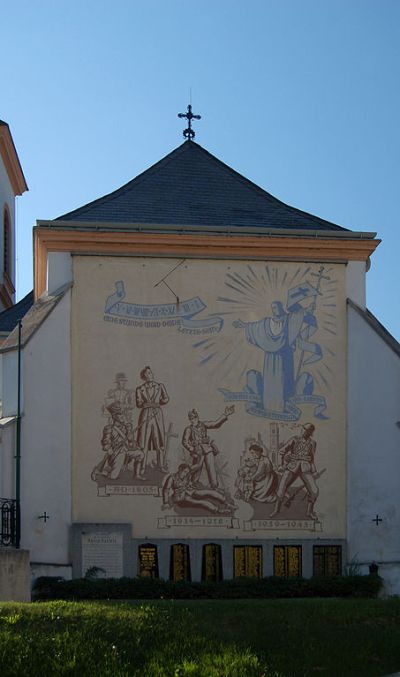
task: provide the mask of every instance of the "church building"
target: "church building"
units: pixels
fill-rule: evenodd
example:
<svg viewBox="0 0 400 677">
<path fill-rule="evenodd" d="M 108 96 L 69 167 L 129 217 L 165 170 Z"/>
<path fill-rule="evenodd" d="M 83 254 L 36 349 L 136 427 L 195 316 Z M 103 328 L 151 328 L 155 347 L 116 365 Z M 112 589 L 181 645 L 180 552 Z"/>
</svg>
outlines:
<svg viewBox="0 0 400 677">
<path fill-rule="evenodd" d="M 216 581 L 241 576 L 305 576 L 345 573 L 349 566 L 365 573 L 376 562 L 389 593 L 400 592 L 400 345 L 366 308 L 365 277 L 379 240 L 374 232 L 357 232 L 288 206 L 219 160 L 194 141 L 190 123 L 183 144 L 118 190 L 50 221 L 38 221 L 34 229 L 34 296 L 24 299 L 20 337 L 15 315 L 1 348 L 3 421 L 13 431 L 20 425 L 20 547 L 30 551 L 31 574 L 81 577 L 94 566 L 106 577 L 139 576 Z M 15 498 L 14 434 L 0 447 L 3 497 Z M 0 332 L 7 313 L 0 314 Z M 18 191 L 24 187 L 19 173 Z"/>
<path fill-rule="evenodd" d="M 7 123 L 0 119 L 0 207 L 1 211 L 0 234 L 0 311 L 11 307 L 15 302 L 15 198 L 23 194 L 28 189 L 9 127 Z"/>
</svg>

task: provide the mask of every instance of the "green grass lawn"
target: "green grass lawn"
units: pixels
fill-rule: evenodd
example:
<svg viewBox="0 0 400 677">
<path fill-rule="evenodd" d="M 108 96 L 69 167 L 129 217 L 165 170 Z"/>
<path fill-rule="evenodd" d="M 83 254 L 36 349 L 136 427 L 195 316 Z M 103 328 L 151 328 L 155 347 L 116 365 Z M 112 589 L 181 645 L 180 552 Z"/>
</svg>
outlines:
<svg viewBox="0 0 400 677">
<path fill-rule="evenodd" d="M 366 600 L 307 599 L 303 600 L 247 600 L 161 601 L 134 603 L 92 602 L 51 602 L 30 604 L 0 603 L 0 677 L 30 675 L 43 677 L 57 675 L 106 676 L 237 677 L 251 676 L 282 677 L 321 675 L 332 677 L 380 677 L 400 669 L 400 599 Z"/>
</svg>

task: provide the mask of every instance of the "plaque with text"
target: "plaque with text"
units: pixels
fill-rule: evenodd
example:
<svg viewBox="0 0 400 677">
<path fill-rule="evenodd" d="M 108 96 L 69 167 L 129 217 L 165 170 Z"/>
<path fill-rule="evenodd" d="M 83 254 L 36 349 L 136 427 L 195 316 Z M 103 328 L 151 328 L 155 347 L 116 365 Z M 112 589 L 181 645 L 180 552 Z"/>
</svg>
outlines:
<svg viewBox="0 0 400 677">
<path fill-rule="evenodd" d="M 139 546 L 138 550 L 139 566 L 139 576 L 144 577 L 154 578 L 158 578 L 159 576 L 158 559 L 157 546 L 149 543 L 150 544 L 144 544 Z"/>
<path fill-rule="evenodd" d="M 82 577 L 86 572 L 94 567 L 99 570 L 99 576 L 106 578 L 119 578 L 123 576 L 123 535 L 119 532 L 90 532 L 81 534 L 82 552 Z"/>
<path fill-rule="evenodd" d="M 274 575 L 282 577 L 300 577 L 302 573 L 302 550 L 301 546 L 274 546 Z"/>
<path fill-rule="evenodd" d="M 342 550 L 341 546 L 313 546 L 313 576 L 323 576 L 340 575 L 342 568 Z"/>
<path fill-rule="evenodd" d="M 211 543 L 203 546 L 202 575 L 202 581 L 216 582 L 221 581 L 223 577 L 222 572 L 222 564 L 221 547 L 220 545 Z"/>
<path fill-rule="evenodd" d="M 175 544 L 171 546 L 170 573 L 170 578 L 174 581 L 191 581 L 190 560 L 190 555 L 189 546 L 186 544 Z"/>
<path fill-rule="evenodd" d="M 261 578 L 263 574 L 262 546 L 234 546 L 234 577 L 242 577 L 240 576 Z"/>
<path fill-rule="evenodd" d="M 247 546 L 234 546 L 234 577 L 242 577 L 246 576 L 245 548 Z"/>
</svg>

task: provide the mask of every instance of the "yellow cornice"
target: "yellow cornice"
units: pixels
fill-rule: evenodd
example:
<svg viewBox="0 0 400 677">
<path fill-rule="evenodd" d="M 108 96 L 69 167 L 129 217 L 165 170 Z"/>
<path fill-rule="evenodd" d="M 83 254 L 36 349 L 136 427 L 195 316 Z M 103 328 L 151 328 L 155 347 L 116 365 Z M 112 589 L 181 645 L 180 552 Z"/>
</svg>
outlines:
<svg viewBox="0 0 400 677">
<path fill-rule="evenodd" d="M 23 194 L 28 189 L 19 159 L 12 138 L 8 125 L 4 124 L 0 124 L 0 155 L 4 164 L 15 196 Z"/>
<path fill-rule="evenodd" d="M 107 231 L 62 229 L 36 226 L 34 230 L 34 284 L 35 298 L 39 297 L 46 289 L 47 264 L 48 252 L 68 252 L 72 254 L 136 256 L 236 259 L 330 262 L 366 261 L 380 243 L 379 239 L 350 239 L 285 236 L 279 237 L 263 237 L 236 235 L 232 236 L 204 234 L 183 234 Z"/>
</svg>

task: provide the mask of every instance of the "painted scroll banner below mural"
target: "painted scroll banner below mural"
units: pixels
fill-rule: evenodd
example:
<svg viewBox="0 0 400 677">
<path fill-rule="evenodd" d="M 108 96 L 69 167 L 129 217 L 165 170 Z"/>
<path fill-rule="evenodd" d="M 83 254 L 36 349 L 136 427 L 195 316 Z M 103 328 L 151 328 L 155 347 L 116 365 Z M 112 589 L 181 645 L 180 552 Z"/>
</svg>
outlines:
<svg viewBox="0 0 400 677">
<path fill-rule="evenodd" d="M 194 527 L 223 527 L 237 529 L 240 527 L 240 523 L 237 518 L 229 517 L 204 517 L 186 516 L 178 517 L 172 515 L 158 518 L 158 528 L 183 527 L 187 526 Z"/>
<path fill-rule="evenodd" d="M 243 526 L 244 531 L 267 530 L 275 530 L 279 531 L 294 530 L 304 530 L 312 532 L 322 532 L 322 524 L 320 521 L 308 520 L 269 520 L 257 519 L 255 520 L 244 521 Z"/>
</svg>

